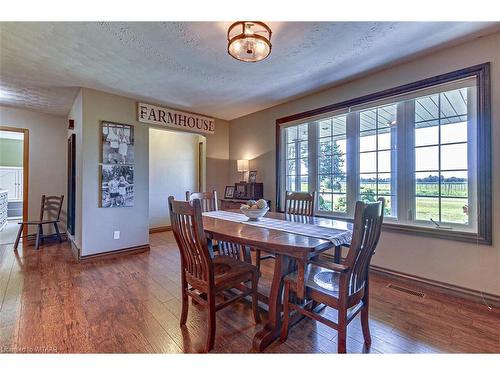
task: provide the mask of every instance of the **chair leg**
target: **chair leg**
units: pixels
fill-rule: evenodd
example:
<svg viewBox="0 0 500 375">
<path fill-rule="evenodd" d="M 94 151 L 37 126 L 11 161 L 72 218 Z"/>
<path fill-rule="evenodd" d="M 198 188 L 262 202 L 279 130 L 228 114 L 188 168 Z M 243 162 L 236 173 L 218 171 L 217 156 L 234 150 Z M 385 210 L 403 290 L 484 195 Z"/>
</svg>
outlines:
<svg viewBox="0 0 500 375">
<path fill-rule="evenodd" d="M 257 249 L 256 250 L 256 266 L 259 271 L 260 271 L 260 267 L 261 259 L 260 261 L 261 254 L 261 250 Z"/>
<path fill-rule="evenodd" d="M 289 299 L 290 295 L 290 288 L 289 283 L 285 283 L 284 291 L 283 304 L 283 320 L 281 333 L 280 340 L 281 342 L 285 342 L 287 340 L 289 328 L 290 312 L 289 303 L 290 303 Z"/>
<path fill-rule="evenodd" d="M 346 309 L 339 309 L 338 312 L 338 353 L 346 353 L 346 347 L 347 327 L 347 313 Z"/>
<path fill-rule="evenodd" d="M 254 272 L 252 282 L 252 307 L 254 318 L 256 324 L 259 324 L 261 320 L 258 308 L 258 283 L 259 277 L 258 272 Z"/>
<path fill-rule="evenodd" d="M 20 239 L 21 238 L 24 227 L 24 224 L 20 224 L 19 230 L 17 235 L 16 240 L 14 244 L 14 250 L 17 250 Z"/>
<path fill-rule="evenodd" d="M 180 325 L 185 325 L 185 324 L 187 320 L 189 305 L 188 295 L 186 291 L 187 286 L 183 286 L 181 294 L 182 294 L 181 305 L 181 310 Z"/>
<path fill-rule="evenodd" d="M 370 346 L 371 344 L 371 336 L 369 327 L 369 323 L 368 304 L 366 304 L 361 311 L 361 323 L 364 340 L 366 346 Z"/>
<path fill-rule="evenodd" d="M 56 232 L 56 234 L 60 243 L 62 243 L 62 238 L 59 230 L 58 225 L 57 223 L 54 223 L 54 228 Z"/>
<path fill-rule="evenodd" d="M 211 292 L 208 297 L 208 331 L 206 344 L 205 351 L 209 352 L 213 349 L 214 345 L 216 328 L 216 318 L 215 301 L 215 297 Z"/>
<path fill-rule="evenodd" d="M 39 249 L 41 234 L 42 230 L 42 226 L 40 223 L 37 228 L 36 240 L 35 244 L 35 248 L 38 250 Z"/>
</svg>

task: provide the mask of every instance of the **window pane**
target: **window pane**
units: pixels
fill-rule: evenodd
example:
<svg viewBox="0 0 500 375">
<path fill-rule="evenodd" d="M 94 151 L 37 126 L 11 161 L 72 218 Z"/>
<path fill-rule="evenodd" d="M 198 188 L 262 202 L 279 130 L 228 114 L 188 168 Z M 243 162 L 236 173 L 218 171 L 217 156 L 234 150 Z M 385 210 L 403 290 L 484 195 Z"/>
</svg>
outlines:
<svg viewBox="0 0 500 375">
<path fill-rule="evenodd" d="M 468 199 L 452 198 L 442 198 L 441 203 L 441 221 L 444 222 L 454 223 L 467 224 L 468 222 Z"/>
<path fill-rule="evenodd" d="M 300 174 L 303 175 L 307 175 L 308 173 L 308 159 L 306 158 L 302 159 L 300 159 Z"/>
<path fill-rule="evenodd" d="M 384 216 L 397 216 L 397 213 L 394 211 L 393 213 L 392 200 L 393 202 L 393 197 L 391 196 L 380 196 L 378 197 L 383 197 L 385 200 Z"/>
<path fill-rule="evenodd" d="M 377 137 L 375 133 L 367 132 L 369 133 L 361 133 L 360 140 L 360 152 L 367 151 L 375 151 L 377 146 L 376 144 L 377 140 Z"/>
<path fill-rule="evenodd" d="M 439 179 L 438 172 L 425 172 L 421 173 L 416 173 L 415 184 L 416 182 L 415 191 L 416 195 L 435 196 L 439 196 Z"/>
<path fill-rule="evenodd" d="M 296 154 L 296 148 L 295 143 L 291 143 L 293 144 L 287 144 L 287 159 L 291 159 L 295 158 Z"/>
<path fill-rule="evenodd" d="M 332 196 L 333 200 L 333 211 L 345 213 L 347 211 L 346 196 L 345 194 L 335 194 Z"/>
<path fill-rule="evenodd" d="M 439 221 L 439 198 L 428 198 L 416 197 L 416 220 L 423 220 L 428 221 L 432 218 L 435 221 Z"/>
<path fill-rule="evenodd" d="M 296 161 L 294 160 L 288 160 L 287 163 L 287 174 L 292 175 L 296 173 Z"/>
<path fill-rule="evenodd" d="M 322 211 L 332 211 L 333 209 L 332 202 L 333 198 L 332 194 L 324 193 L 320 193 L 319 198 L 319 210 Z"/>
<path fill-rule="evenodd" d="M 299 127 L 296 126 L 292 127 L 286 128 L 286 135 L 287 143 L 289 143 L 297 141 L 298 135 L 297 137 L 297 132 L 298 128 Z"/>
<path fill-rule="evenodd" d="M 307 141 L 303 142 L 300 142 L 299 147 L 300 153 L 300 157 L 303 158 L 308 156 L 308 145 Z"/>
<path fill-rule="evenodd" d="M 415 171 L 434 170 L 439 170 L 439 146 L 434 147 L 423 147 L 415 149 Z"/>
<path fill-rule="evenodd" d="M 301 124 L 303 125 L 299 125 L 298 130 L 298 138 L 301 140 L 307 140 L 308 138 L 308 124 Z"/>
<path fill-rule="evenodd" d="M 451 172 L 441 172 L 441 195 L 448 197 L 468 197 L 468 171 L 455 171 Z"/>
<path fill-rule="evenodd" d="M 455 90 L 441 93 L 440 95 L 441 117 L 445 118 L 463 115 L 467 115 L 467 105 L 466 101 L 467 93 L 467 89 L 463 89 Z"/>
<path fill-rule="evenodd" d="M 331 119 L 330 119 L 323 121 L 319 121 L 318 125 L 319 127 L 319 137 L 321 138 L 326 137 L 330 137 L 332 134 L 332 130 Z"/>
<path fill-rule="evenodd" d="M 467 142 L 467 122 L 460 122 L 458 123 L 453 123 L 441 125 L 441 143 Z"/>
<path fill-rule="evenodd" d="M 300 180 L 301 184 L 299 191 L 306 192 L 308 191 L 308 176 L 301 176 Z"/>
<path fill-rule="evenodd" d="M 391 174 L 389 173 L 379 173 L 378 176 L 378 193 L 377 191 L 378 196 L 389 195 L 391 195 Z"/>
<path fill-rule="evenodd" d="M 378 172 L 390 172 L 391 170 L 391 155 L 392 151 L 380 151 L 382 152 L 378 152 Z"/>
<path fill-rule="evenodd" d="M 415 146 L 435 145 L 439 143 L 439 126 L 431 126 L 429 127 L 423 127 L 415 129 Z"/>
<path fill-rule="evenodd" d="M 376 172 L 376 152 L 370 152 L 368 153 L 361 153 L 360 156 L 360 173 L 375 172 Z"/>
<path fill-rule="evenodd" d="M 379 107 L 377 111 L 378 113 L 378 127 L 379 129 L 388 128 L 396 125 L 396 104 L 392 104 L 387 106 L 381 107 Z"/>
<path fill-rule="evenodd" d="M 333 154 L 333 143 L 331 139 L 332 138 L 328 138 L 320 140 L 319 145 L 319 151 L 321 155 L 329 155 Z"/>
<path fill-rule="evenodd" d="M 360 174 L 360 200 L 367 202 L 375 202 L 377 194 L 377 174 Z"/>
<path fill-rule="evenodd" d="M 377 116 L 376 109 L 369 109 L 371 110 L 367 110 L 360 112 L 360 132 L 361 132 L 369 130 L 375 130 L 377 127 Z"/>
<path fill-rule="evenodd" d="M 295 180 L 296 182 L 296 176 L 292 175 L 291 176 L 287 176 L 287 180 L 286 185 L 287 183 L 286 190 L 291 191 L 296 191 Z"/>
<path fill-rule="evenodd" d="M 427 122 L 431 120 L 439 118 L 439 109 L 438 105 L 439 101 L 439 94 L 432 95 L 418 98 L 415 101 L 415 123 L 423 122 Z"/>
<path fill-rule="evenodd" d="M 332 177 L 328 175 L 320 175 L 319 178 L 319 190 L 322 192 L 332 192 L 333 190 L 333 186 Z"/>
<path fill-rule="evenodd" d="M 332 188 L 335 193 L 345 193 L 347 190 L 346 184 L 346 180 L 345 175 L 343 176 L 333 176 L 332 181 Z"/>
<path fill-rule="evenodd" d="M 378 137 L 378 149 L 381 150 L 386 150 L 391 149 L 391 134 L 390 129 L 388 129 L 383 131 L 379 132 Z"/>
<path fill-rule="evenodd" d="M 462 169 L 467 169 L 467 143 L 462 143 L 464 144 L 444 145 L 441 148 L 441 170 Z"/>
</svg>

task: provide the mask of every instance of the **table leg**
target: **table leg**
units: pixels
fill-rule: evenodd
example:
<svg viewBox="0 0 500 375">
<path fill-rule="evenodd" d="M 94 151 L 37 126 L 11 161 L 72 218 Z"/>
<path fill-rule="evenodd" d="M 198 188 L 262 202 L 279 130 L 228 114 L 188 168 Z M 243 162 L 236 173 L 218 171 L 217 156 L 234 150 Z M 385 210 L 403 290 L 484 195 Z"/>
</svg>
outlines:
<svg viewBox="0 0 500 375">
<path fill-rule="evenodd" d="M 341 260 L 342 248 L 341 246 L 337 245 L 334 250 L 334 262 L 338 264 L 340 264 Z"/>
<path fill-rule="evenodd" d="M 282 321 L 282 315 L 283 281 L 283 277 L 292 271 L 295 262 L 288 256 L 277 254 L 275 261 L 274 273 L 270 293 L 268 305 L 269 309 L 268 316 L 268 321 L 264 328 L 255 335 L 253 341 L 253 349 L 256 351 L 262 351 L 280 336 L 281 325 Z"/>
</svg>

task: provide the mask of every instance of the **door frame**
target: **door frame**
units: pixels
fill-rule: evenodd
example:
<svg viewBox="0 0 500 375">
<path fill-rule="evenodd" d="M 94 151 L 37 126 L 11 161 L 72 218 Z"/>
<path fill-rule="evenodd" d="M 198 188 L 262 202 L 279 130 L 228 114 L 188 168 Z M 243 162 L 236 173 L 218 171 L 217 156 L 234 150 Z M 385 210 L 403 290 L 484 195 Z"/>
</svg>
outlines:
<svg viewBox="0 0 500 375">
<path fill-rule="evenodd" d="M 23 133 L 23 217 L 22 221 L 28 221 L 28 198 L 29 164 L 29 130 L 25 128 L 19 128 L 4 126 L 0 126 L 0 131 L 8 131 L 12 132 Z M 23 235 L 26 236 L 28 230 L 27 226 L 24 226 Z"/>
</svg>

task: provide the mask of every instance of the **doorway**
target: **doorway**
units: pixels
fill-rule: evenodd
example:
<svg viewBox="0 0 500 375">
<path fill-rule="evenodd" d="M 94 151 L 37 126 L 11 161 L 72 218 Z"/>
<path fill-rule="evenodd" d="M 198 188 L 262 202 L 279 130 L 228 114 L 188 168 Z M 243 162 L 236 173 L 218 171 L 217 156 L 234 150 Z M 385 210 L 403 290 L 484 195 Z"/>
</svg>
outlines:
<svg viewBox="0 0 500 375">
<path fill-rule="evenodd" d="M 28 195 L 29 157 L 29 133 L 28 129 L 24 129 L 0 126 L 0 244 L 9 244 L 14 242 L 17 234 L 19 221 L 26 221 L 28 218 Z M 25 228 L 23 235 L 27 235 L 27 228 Z"/>
<path fill-rule="evenodd" d="M 149 133 L 149 223 L 150 233 L 160 232 L 170 229 L 170 219 L 167 201 L 169 196 L 173 196 L 178 200 L 186 200 L 185 192 L 205 191 L 205 153 L 206 137 L 197 134 L 150 128 Z"/>
</svg>

